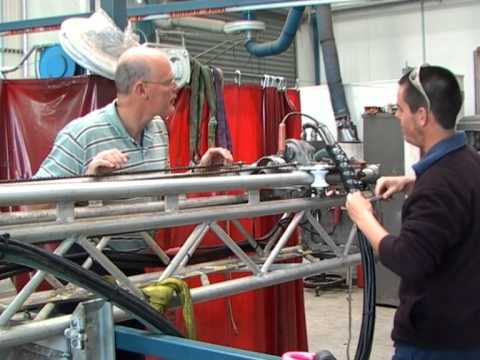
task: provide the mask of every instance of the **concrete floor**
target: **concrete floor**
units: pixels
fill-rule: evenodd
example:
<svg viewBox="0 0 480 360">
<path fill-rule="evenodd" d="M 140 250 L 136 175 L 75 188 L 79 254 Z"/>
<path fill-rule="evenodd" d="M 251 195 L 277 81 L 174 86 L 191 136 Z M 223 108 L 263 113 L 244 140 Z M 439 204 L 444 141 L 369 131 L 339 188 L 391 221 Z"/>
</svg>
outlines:
<svg viewBox="0 0 480 360">
<path fill-rule="evenodd" d="M 348 324 L 348 311 L 347 290 L 335 289 L 324 291 L 317 297 L 312 289 L 305 289 L 305 303 L 309 349 L 313 352 L 324 350 L 329 350 L 339 360 L 347 360 Z M 381 306 L 376 306 L 376 320 L 374 338 L 370 360 L 382 360 L 391 359 L 393 352 L 393 344 L 390 337 L 395 309 Z M 361 321 L 363 290 L 353 286 L 352 291 L 352 338 L 350 348 L 350 359 L 354 359 Z"/>
</svg>

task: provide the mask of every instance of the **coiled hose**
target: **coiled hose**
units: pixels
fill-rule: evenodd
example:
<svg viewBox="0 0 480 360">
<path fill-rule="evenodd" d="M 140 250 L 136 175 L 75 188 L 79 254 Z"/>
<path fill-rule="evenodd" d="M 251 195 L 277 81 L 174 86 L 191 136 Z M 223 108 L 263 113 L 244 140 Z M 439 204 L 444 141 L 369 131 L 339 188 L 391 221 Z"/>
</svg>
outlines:
<svg viewBox="0 0 480 360">
<path fill-rule="evenodd" d="M 184 337 L 171 323 L 147 304 L 140 299 L 115 284 L 107 282 L 103 278 L 60 256 L 53 254 L 34 246 L 10 239 L 9 234 L 0 235 L 0 260 L 2 260 L 41 270 L 86 289 L 99 296 L 111 302 L 118 307 L 127 312 L 142 323 L 153 330 L 161 332 L 165 334 L 180 337 Z"/>
</svg>

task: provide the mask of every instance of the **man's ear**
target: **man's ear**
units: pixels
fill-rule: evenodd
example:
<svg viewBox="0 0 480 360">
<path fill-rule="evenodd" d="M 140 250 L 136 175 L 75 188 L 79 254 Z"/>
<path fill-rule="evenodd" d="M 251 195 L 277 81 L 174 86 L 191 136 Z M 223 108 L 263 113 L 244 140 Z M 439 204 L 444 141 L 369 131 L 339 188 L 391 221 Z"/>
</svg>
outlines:
<svg viewBox="0 0 480 360">
<path fill-rule="evenodd" d="M 148 99 L 147 89 L 146 91 L 145 83 L 141 81 L 136 81 L 138 82 L 135 82 L 132 88 L 132 93 L 137 96 L 140 97 L 147 97 Z"/>
<path fill-rule="evenodd" d="M 432 117 L 428 116 L 428 112 L 426 108 L 422 106 L 418 108 L 416 113 L 415 120 L 416 121 L 418 126 L 423 127 L 427 126 L 429 122 L 430 120 L 431 122 L 431 118 Z"/>
</svg>

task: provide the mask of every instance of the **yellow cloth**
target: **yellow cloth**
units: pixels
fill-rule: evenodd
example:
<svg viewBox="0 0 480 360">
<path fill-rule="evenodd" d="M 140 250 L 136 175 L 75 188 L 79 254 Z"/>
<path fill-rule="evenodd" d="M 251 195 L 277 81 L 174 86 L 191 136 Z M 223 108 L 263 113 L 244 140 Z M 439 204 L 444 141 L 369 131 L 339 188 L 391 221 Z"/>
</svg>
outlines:
<svg viewBox="0 0 480 360">
<path fill-rule="evenodd" d="M 196 339 L 195 319 L 194 315 L 193 306 L 190 290 L 186 282 L 177 278 L 168 278 L 160 282 L 156 282 L 152 284 L 145 286 L 142 290 L 152 307 L 153 307 L 163 315 L 168 308 L 175 293 L 178 297 L 183 308 L 183 316 L 187 331 L 187 335 L 189 339 Z"/>
</svg>

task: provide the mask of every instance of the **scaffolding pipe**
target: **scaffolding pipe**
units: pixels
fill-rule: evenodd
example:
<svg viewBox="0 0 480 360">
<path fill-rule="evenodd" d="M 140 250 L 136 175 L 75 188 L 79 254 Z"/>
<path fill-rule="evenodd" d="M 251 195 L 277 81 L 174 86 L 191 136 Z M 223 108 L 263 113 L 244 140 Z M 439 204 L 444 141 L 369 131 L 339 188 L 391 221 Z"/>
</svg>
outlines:
<svg viewBox="0 0 480 360">
<path fill-rule="evenodd" d="M 61 182 L 44 184 L 37 186 L 16 186 L 10 184 L 0 192 L 0 205 L 21 205 L 41 203 L 99 200 L 108 200 L 140 197 L 182 194 L 193 192 L 203 192 L 220 191 L 236 189 L 248 189 L 271 188 L 289 186 L 304 186 L 312 184 L 314 180 L 313 175 L 300 171 L 296 171 L 285 174 L 273 174 L 203 177 L 177 178 L 171 178 L 159 180 L 146 180 L 79 183 L 74 184 Z"/>
<path fill-rule="evenodd" d="M 78 207 L 74 208 L 74 217 L 78 219 L 89 218 L 94 218 L 106 216 L 116 216 L 123 215 L 165 211 L 165 201 L 148 201 L 146 202 L 113 204 L 100 206 Z M 20 211 L 8 213 L 2 213 L 0 217 L 0 226 L 4 226 L 35 223 L 53 221 L 57 218 L 55 209 L 44 209 L 46 210 L 24 211 Z M 226 205 L 244 203 L 248 200 L 246 195 L 218 195 L 220 196 L 184 199 L 179 201 L 179 209 L 191 209 L 209 206 Z"/>
<path fill-rule="evenodd" d="M 61 240 L 73 235 L 81 234 L 85 236 L 102 235 L 110 235 L 143 231 L 169 227 L 197 224 L 204 222 L 210 222 L 254 217 L 302 211 L 303 210 L 327 208 L 344 204 L 344 197 L 330 199 L 320 198 L 304 198 L 261 202 L 253 205 L 245 204 L 226 206 L 222 206 L 157 214 L 151 213 L 136 215 L 126 215 L 122 217 L 112 217 L 94 220 L 81 220 L 70 223 L 53 223 L 30 226 L 25 225 L 19 228 L 11 228 L 3 227 L 0 232 L 9 233 L 11 238 L 20 241 L 31 243 L 39 243 L 54 240 Z"/>
</svg>

